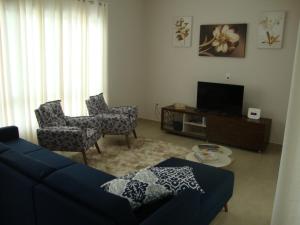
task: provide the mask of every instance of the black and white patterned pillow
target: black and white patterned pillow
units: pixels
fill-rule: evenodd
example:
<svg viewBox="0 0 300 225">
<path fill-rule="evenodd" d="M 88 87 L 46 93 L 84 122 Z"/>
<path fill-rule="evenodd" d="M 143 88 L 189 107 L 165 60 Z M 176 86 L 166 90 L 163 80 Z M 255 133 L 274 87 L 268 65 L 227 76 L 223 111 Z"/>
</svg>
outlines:
<svg viewBox="0 0 300 225">
<path fill-rule="evenodd" d="M 151 168 L 146 168 L 134 173 L 129 174 L 119 178 L 117 178 L 102 185 L 101 187 L 107 191 L 111 193 L 127 199 L 134 210 L 142 205 L 164 198 L 171 195 L 175 195 L 187 189 L 191 189 L 199 191 L 204 194 L 204 191 L 197 182 L 195 178 L 191 167 L 153 167 Z"/>
</svg>

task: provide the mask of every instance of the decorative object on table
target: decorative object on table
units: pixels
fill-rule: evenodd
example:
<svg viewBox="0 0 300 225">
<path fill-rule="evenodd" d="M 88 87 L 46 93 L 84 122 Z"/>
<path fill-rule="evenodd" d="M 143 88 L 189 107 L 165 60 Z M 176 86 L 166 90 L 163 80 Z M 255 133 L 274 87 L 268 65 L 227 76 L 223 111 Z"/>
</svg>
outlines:
<svg viewBox="0 0 300 225">
<path fill-rule="evenodd" d="M 213 151 L 206 149 L 204 149 L 198 152 L 194 152 L 194 156 L 201 162 L 207 162 L 219 160 L 218 159 L 217 153 L 216 155 Z"/>
<path fill-rule="evenodd" d="M 211 150 L 214 151 L 215 150 L 216 151 L 220 149 L 220 146 L 215 144 L 199 144 L 198 147 L 200 150 L 205 149 Z"/>
<path fill-rule="evenodd" d="M 176 195 L 187 189 L 199 191 L 204 194 L 204 190 L 200 186 L 195 178 L 192 167 L 185 166 L 183 167 L 154 167 L 143 169 L 139 171 L 117 178 L 106 183 L 100 186 L 108 192 L 122 197 L 128 199 L 131 206 L 134 209 L 146 204 L 172 195 Z"/>
<path fill-rule="evenodd" d="M 136 106 L 130 106 L 108 107 L 108 106 L 104 98 L 103 93 L 94 96 L 90 96 L 88 100 L 86 100 L 86 104 L 88 109 L 89 115 L 94 116 L 99 115 L 101 122 L 101 127 L 103 135 L 124 135 L 127 143 L 128 148 L 130 148 L 129 134 L 132 133 L 136 139 L 137 137 L 135 129 L 137 125 L 137 118 L 138 114 Z"/>
<path fill-rule="evenodd" d="M 284 26 L 285 16 L 285 12 L 283 11 L 271 11 L 269 12 L 263 12 L 260 17 L 258 27 L 258 47 L 261 48 L 280 48 L 282 47 L 283 37 Z"/>
<path fill-rule="evenodd" d="M 200 37 L 199 56 L 208 56 L 229 57 L 245 57 L 246 36 L 247 28 L 247 24 L 218 24 L 214 25 L 200 25 Z"/>
<path fill-rule="evenodd" d="M 173 41 L 173 46 L 176 47 L 191 47 L 192 37 L 192 17 L 189 17 L 184 16 L 180 17 L 176 17 L 174 21 Z"/>
<path fill-rule="evenodd" d="M 223 167 L 227 166 L 231 164 L 232 160 L 229 156 L 233 153 L 232 152 L 229 148 L 219 145 L 211 144 L 205 144 L 201 145 L 196 145 L 192 147 L 192 152 L 191 152 L 186 155 L 186 159 L 192 161 L 197 162 L 216 167 Z"/>
<path fill-rule="evenodd" d="M 256 120 L 260 119 L 261 113 L 261 109 L 255 108 L 250 108 L 248 109 L 248 113 L 247 115 L 249 119 L 256 119 Z"/>
<path fill-rule="evenodd" d="M 55 151 L 81 152 L 84 160 L 84 163 L 87 164 L 86 151 L 90 149 L 94 144 L 97 149 L 98 153 L 100 153 L 100 149 L 96 141 L 101 138 L 101 124 L 99 118 L 90 116 L 72 117 L 65 116 L 61 106 L 61 100 L 56 100 L 58 101 L 53 101 L 42 104 L 39 108 L 35 110 L 35 114 L 39 125 L 39 129 L 37 129 L 37 136 L 39 145 L 52 150 Z"/>
<path fill-rule="evenodd" d="M 182 103 L 174 103 L 174 108 L 180 110 L 180 109 L 183 110 L 186 108 L 186 105 Z"/>
</svg>

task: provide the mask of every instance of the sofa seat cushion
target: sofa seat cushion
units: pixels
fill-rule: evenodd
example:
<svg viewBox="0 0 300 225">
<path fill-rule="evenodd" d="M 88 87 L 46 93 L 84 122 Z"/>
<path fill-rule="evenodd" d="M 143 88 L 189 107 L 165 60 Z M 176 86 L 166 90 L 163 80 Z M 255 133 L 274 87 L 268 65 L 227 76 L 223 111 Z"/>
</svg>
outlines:
<svg viewBox="0 0 300 225">
<path fill-rule="evenodd" d="M 39 160 L 51 167 L 56 169 L 56 170 L 72 165 L 76 163 L 70 159 L 55 153 L 45 148 L 40 148 L 39 150 L 29 153 L 26 155 L 38 160 Z"/>
<path fill-rule="evenodd" d="M 158 202 L 161 204 L 154 207 L 151 205 L 145 205 L 135 212 L 136 215 L 139 219 L 139 221 L 143 221 L 143 225 L 162 224 L 203 224 L 207 225 L 220 211 L 231 197 L 233 192 L 234 178 L 233 172 L 222 169 L 213 167 L 198 163 L 176 158 L 171 158 L 156 165 L 160 167 L 181 166 L 188 166 L 193 168 L 195 177 L 205 191 L 205 194 L 199 194 L 199 192 L 187 191 L 180 193 L 168 201 Z M 180 214 L 172 213 L 180 210 Z"/>
<path fill-rule="evenodd" d="M 3 151 L 4 152 L 10 149 L 10 147 L 0 142 L 0 155 Z"/>
<path fill-rule="evenodd" d="M 127 199 L 134 210 L 141 206 L 149 203 L 166 197 L 171 195 L 175 195 L 187 189 L 192 189 L 204 192 L 198 183 L 195 179 L 191 167 L 155 167 L 143 169 L 139 171 L 120 177 L 108 182 L 101 186 L 103 188 L 107 191 L 111 193 Z"/>
<path fill-rule="evenodd" d="M 127 200 L 112 194 L 106 192 L 100 188 L 102 184 L 111 180 L 115 178 L 114 176 L 108 174 L 94 169 L 81 164 L 75 164 L 62 169 L 55 172 L 46 178 L 44 179 L 44 183 L 50 187 L 54 190 L 72 199 L 76 202 L 83 204 L 100 213 L 106 215 L 114 220 L 119 224 L 131 224 L 133 225 L 137 223 L 134 215 Z"/>
<path fill-rule="evenodd" d="M 15 151 L 14 150 L 10 150 L 5 152 L 0 155 L 0 162 L 1 162 L 13 168 L 19 172 L 32 178 L 36 180 L 40 180 L 44 177 L 47 176 L 55 170 L 54 168 L 48 166 L 41 161 L 31 158 L 31 157 Z"/>
<path fill-rule="evenodd" d="M 162 162 L 155 166 L 164 167 L 177 166 L 188 166 L 193 168 L 194 174 L 196 179 L 201 185 L 205 192 L 206 193 L 214 192 L 220 185 L 220 183 L 224 183 L 227 179 L 229 181 L 228 185 L 232 184 L 233 180 L 233 173 L 230 171 L 219 168 L 217 168 L 203 164 L 177 158 L 171 158 Z"/>
<path fill-rule="evenodd" d="M 20 153 L 24 153 L 24 154 L 39 150 L 41 147 L 37 145 L 31 143 L 25 140 L 21 139 L 14 139 L 16 140 L 12 140 L 4 143 L 12 149 Z"/>
</svg>

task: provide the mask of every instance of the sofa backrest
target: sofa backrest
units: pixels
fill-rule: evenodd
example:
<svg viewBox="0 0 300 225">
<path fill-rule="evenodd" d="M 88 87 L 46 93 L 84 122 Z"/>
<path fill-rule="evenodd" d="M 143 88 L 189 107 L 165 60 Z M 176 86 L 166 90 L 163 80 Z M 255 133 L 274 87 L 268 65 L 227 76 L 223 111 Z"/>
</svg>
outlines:
<svg viewBox="0 0 300 225">
<path fill-rule="evenodd" d="M 107 192 L 103 190 L 100 186 L 114 177 L 81 164 L 76 164 L 57 171 L 44 179 L 44 183 L 49 187 L 66 197 L 66 198 L 71 199 L 75 202 L 80 203 L 93 211 L 97 212 L 98 215 L 104 215 L 111 219 L 115 224 L 126 225 L 124 224 L 133 225 L 137 224 L 137 222 L 128 201 L 125 199 Z M 46 211 L 51 212 L 57 209 L 54 207 Z M 70 217 L 70 224 L 72 220 Z M 48 205 L 47 207 L 52 207 Z"/>
<path fill-rule="evenodd" d="M 61 160 L 62 156 L 52 153 L 45 149 L 38 149 L 32 152 L 26 153 L 15 151 L 12 149 L 19 149 L 11 142 L 1 144 L 0 161 L 0 224 L 3 225 L 49 225 L 58 224 L 53 222 L 60 220 L 59 224 L 87 224 L 91 225 L 95 224 L 106 224 L 133 225 L 138 224 L 127 200 L 103 191 L 100 187 L 103 183 L 115 178 L 113 176 L 78 163 L 71 163 L 68 161 Z"/>
<path fill-rule="evenodd" d="M 35 161 L 25 155 L 19 153 L 12 150 L 10 150 L 0 153 L 0 225 L 35 225 L 35 213 L 33 193 L 34 187 L 39 183 L 39 179 L 50 173 L 53 170 L 41 162 Z"/>
</svg>

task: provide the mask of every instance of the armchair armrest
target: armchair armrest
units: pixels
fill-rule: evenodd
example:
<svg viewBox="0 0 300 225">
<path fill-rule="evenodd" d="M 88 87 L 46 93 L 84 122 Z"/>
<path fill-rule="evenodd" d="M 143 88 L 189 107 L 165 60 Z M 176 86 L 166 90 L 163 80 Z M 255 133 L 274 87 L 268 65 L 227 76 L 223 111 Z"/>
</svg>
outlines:
<svg viewBox="0 0 300 225">
<path fill-rule="evenodd" d="M 0 141 L 3 142 L 9 141 L 14 139 L 18 139 L 19 138 L 19 134 L 18 127 L 14 126 L 6 126 L 8 127 L 4 127 L 0 128 Z"/>
<path fill-rule="evenodd" d="M 125 113 L 129 114 L 134 117 L 137 117 L 137 107 L 135 106 L 120 106 L 118 107 L 113 107 L 109 108 L 109 112 L 116 113 Z"/>
<path fill-rule="evenodd" d="M 101 121 L 99 118 L 99 116 L 84 116 L 72 117 L 66 116 L 65 119 L 68 126 L 76 127 L 80 127 L 81 129 L 94 128 L 99 129 L 101 126 Z"/>
<path fill-rule="evenodd" d="M 87 134 L 81 128 L 77 127 L 49 127 L 45 128 L 37 129 L 37 134 L 39 145 L 50 149 L 53 150 L 62 151 L 60 150 L 69 151 L 81 151 L 85 149 L 86 148 L 85 144 L 87 139 Z"/>
</svg>

